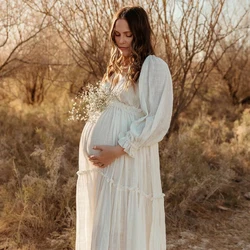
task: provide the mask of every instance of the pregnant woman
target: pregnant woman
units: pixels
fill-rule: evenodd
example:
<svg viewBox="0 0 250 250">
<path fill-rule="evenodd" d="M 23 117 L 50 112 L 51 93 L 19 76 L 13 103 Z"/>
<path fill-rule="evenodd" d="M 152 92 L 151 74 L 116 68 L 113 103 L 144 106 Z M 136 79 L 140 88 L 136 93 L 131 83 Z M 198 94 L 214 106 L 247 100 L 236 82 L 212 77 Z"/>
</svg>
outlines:
<svg viewBox="0 0 250 250">
<path fill-rule="evenodd" d="M 79 167 L 77 185 L 77 193 L 76 250 L 166 250 L 166 238 L 164 204 L 164 195 L 162 191 L 160 175 L 158 144 L 167 132 L 171 121 L 173 98 L 171 76 L 167 64 L 161 59 L 155 56 L 151 41 L 151 30 L 147 15 L 144 9 L 136 6 L 122 8 L 115 16 L 111 29 L 110 35 L 113 46 L 110 61 L 103 79 L 103 86 L 110 90 L 110 95 L 114 96 L 105 109 L 96 119 L 86 123 L 81 136 L 79 152 Z"/>
</svg>

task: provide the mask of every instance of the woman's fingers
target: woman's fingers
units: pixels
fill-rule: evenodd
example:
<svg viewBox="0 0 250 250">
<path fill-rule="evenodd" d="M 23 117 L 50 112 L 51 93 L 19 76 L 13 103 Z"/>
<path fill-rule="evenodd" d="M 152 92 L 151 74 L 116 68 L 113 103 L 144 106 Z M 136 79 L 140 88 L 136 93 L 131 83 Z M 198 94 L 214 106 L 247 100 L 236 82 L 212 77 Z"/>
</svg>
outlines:
<svg viewBox="0 0 250 250">
<path fill-rule="evenodd" d="M 102 168 L 108 166 L 102 162 L 99 156 L 93 155 L 92 154 L 89 158 L 89 159 L 93 164 L 94 166 L 101 167 Z"/>
<path fill-rule="evenodd" d="M 94 166 L 103 167 L 105 167 L 111 164 L 117 157 L 121 155 L 121 147 L 118 148 L 118 146 L 100 145 L 96 145 L 92 148 L 95 150 L 99 150 L 100 151 L 96 154 L 94 154 L 89 156 L 89 160 L 93 163 Z"/>
<path fill-rule="evenodd" d="M 92 165 L 99 167 L 103 167 L 105 165 L 101 163 L 95 163 Z"/>
<path fill-rule="evenodd" d="M 93 163 L 93 165 L 98 167 L 103 168 L 107 166 L 107 165 L 104 164 L 100 162 L 95 162 L 97 163 Z"/>
<path fill-rule="evenodd" d="M 90 161 L 95 162 L 100 160 L 96 158 L 89 158 Z"/>
<path fill-rule="evenodd" d="M 92 161 L 100 160 L 98 159 L 100 158 L 96 155 L 91 155 L 90 157 L 89 155 L 89 160 Z"/>
<path fill-rule="evenodd" d="M 102 151 L 103 149 L 103 147 L 99 145 L 95 145 L 93 148 L 94 150 L 98 150 Z"/>
</svg>

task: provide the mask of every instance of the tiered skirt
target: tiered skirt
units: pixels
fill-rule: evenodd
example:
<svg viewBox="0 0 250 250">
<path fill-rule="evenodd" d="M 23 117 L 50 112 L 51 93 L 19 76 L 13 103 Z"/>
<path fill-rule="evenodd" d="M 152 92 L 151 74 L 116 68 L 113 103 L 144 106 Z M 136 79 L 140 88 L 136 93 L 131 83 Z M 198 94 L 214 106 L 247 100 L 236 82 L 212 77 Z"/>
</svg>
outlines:
<svg viewBox="0 0 250 250">
<path fill-rule="evenodd" d="M 99 168 L 95 166 L 89 161 L 87 156 L 96 152 L 91 148 L 95 145 L 116 145 L 120 134 L 128 131 L 130 126 L 133 121 L 143 116 L 142 111 L 119 102 L 115 102 L 107 108 L 95 122 L 90 122 L 86 124 L 83 130 L 80 142 L 79 153 L 79 166 L 76 197 L 77 207 L 76 236 L 76 250 L 166 250 L 166 237 L 164 203 L 164 196 L 161 185 L 159 161 L 158 144 L 146 147 L 142 147 L 137 150 L 134 159 L 126 154 L 115 160 L 112 164 L 105 168 Z"/>
</svg>

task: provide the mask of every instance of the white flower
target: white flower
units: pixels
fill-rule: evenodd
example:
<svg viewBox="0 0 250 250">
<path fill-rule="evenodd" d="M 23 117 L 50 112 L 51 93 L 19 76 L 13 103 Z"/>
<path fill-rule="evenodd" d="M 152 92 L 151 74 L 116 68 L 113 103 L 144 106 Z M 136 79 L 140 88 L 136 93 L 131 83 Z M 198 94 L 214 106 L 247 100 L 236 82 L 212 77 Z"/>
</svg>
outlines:
<svg viewBox="0 0 250 250">
<path fill-rule="evenodd" d="M 92 85 L 88 84 L 86 87 L 86 90 L 81 93 L 81 94 L 76 96 L 74 100 L 72 100 L 73 104 L 72 103 L 72 108 L 69 112 L 69 120 L 74 121 L 84 120 L 85 121 L 95 121 L 99 116 L 102 111 L 107 107 L 110 102 L 115 96 L 111 89 L 111 87 L 106 84 L 104 84 L 100 82 L 99 81 L 96 85 Z"/>
</svg>

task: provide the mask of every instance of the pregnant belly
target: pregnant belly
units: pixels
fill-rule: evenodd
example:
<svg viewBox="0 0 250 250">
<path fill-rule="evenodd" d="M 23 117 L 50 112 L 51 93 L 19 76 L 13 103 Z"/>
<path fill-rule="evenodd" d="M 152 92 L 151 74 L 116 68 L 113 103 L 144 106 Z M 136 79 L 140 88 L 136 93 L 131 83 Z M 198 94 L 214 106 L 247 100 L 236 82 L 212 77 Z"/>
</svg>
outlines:
<svg viewBox="0 0 250 250">
<path fill-rule="evenodd" d="M 122 133 L 127 132 L 130 128 L 131 123 L 136 119 L 137 119 L 141 116 L 141 112 L 134 112 L 134 110 L 129 111 L 128 109 L 121 108 L 119 104 L 119 106 L 114 105 L 105 110 L 97 120 L 96 122 L 87 122 L 83 130 L 82 139 L 82 143 L 83 153 L 88 155 L 93 154 L 97 154 L 99 151 L 93 150 L 93 146 L 98 145 L 109 145 L 113 146 L 117 145 L 119 134 Z"/>
<path fill-rule="evenodd" d="M 109 128 L 100 121 L 94 124 L 92 123 L 87 123 L 84 128 L 83 133 L 83 148 L 84 152 L 88 155 L 93 154 L 95 154 L 99 151 L 93 150 L 93 146 L 100 145 L 115 145 L 116 140 L 115 139 L 119 136 L 112 133 L 112 132 Z"/>
</svg>

